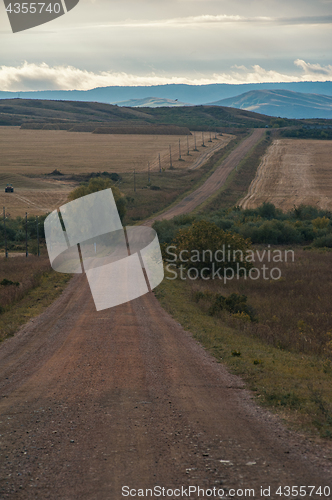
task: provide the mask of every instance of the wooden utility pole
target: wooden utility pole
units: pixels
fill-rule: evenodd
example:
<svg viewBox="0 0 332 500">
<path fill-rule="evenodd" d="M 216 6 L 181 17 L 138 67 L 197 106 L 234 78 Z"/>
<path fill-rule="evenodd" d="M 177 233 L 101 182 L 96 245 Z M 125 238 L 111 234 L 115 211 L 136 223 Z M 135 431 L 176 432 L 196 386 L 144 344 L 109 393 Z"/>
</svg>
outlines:
<svg viewBox="0 0 332 500">
<path fill-rule="evenodd" d="M 187 155 L 191 154 L 189 152 L 189 138 L 187 134 Z"/>
<path fill-rule="evenodd" d="M 150 185 L 150 164 L 148 161 L 148 182 Z"/>
<path fill-rule="evenodd" d="M 172 166 L 172 156 L 171 149 L 171 145 L 169 145 L 170 159 L 170 169 L 174 168 Z"/>
<path fill-rule="evenodd" d="M 134 168 L 134 192 L 136 192 L 136 173 Z"/>
<path fill-rule="evenodd" d="M 160 153 L 159 156 L 159 171 L 161 174 L 161 162 Z"/>
<path fill-rule="evenodd" d="M 183 159 L 181 157 L 181 147 L 180 138 L 179 141 L 179 160 Z"/>
<path fill-rule="evenodd" d="M 25 226 L 26 232 L 25 230 L 26 234 L 26 257 L 28 257 L 28 224 L 27 217 L 27 213 L 26 211 L 25 218 Z"/>
<path fill-rule="evenodd" d="M 5 257 L 8 258 L 7 243 L 6 225 L 6 218 L 5 211 L 5 207 L 3 207 L 3 217 L 4 229 L 5 245 Z"/>
<path fill-rule="evenodd" d="M 197 147 L 196 146 L 196 134 L 194 131 L 194 144 L 195 148 L 194 146 L 194 151 L 198 151 Z"/>
<path fill-rule="evenodd" d="M 37 254 L 38 258 L 40 256 L 39 241 L 39 226 L 38 215 L 36 218 L 37 234 Z"/>
</svg>

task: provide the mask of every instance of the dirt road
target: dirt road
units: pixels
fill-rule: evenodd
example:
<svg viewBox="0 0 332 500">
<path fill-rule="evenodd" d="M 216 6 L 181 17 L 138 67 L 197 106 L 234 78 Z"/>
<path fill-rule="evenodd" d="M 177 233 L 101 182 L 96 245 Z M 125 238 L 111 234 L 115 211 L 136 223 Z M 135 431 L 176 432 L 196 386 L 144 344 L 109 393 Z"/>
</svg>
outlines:
<svg viewBox="0 0 332 500">
<path fill-rule="evenodd" d="M 209 198 L 213 194 L 217 192 L 222 187 L 231 171 L 235 168 L 251 149 L 259 140 L 263 136 L 264 130 L 262 129 L 255 129 L 251 135 L 246 139 L 227 157 L 207 180 L 196 190 L 187 196 L 173 207 L 159 215 L 146 222 L 145 225 L 150 225 L 156 220 L 166 219 L 168 220 L 176 216 L 191 212 L 193 210 Z"/>
<path fill-rule="evenodd" d="M 215 488 L 234 498 L 244 498 L 241 492 L 233 494 L 232 489 L 254 488 L 255 494 L 250 498 L 261 498 L 260 487 L 271 488 L 270 498 L 285 498 L 276 494 L 278 486 L 331 486 L 331 463 L 322 456 L 332 452 L 307 442 L 283 429 L 276 419 L 255 405 L 239 378 L 232 376 L 194 341 L 161 307 L 152 292 L 127 304 L 96 313 L 85 275 L 73 279 L 64 293 L 44 314 L 29 323 L 0 347 L 0 412 L 1 472 L 0 499 L 115 500 L 123 499 L 122 486 L 134 489 L 158 486 L 173 489 L 183 486 L 186 493 L 183 498 L 204 498 L 195 493 L 189 494 L 188 487 Z M 163 498 L 178 498 L 176 492 Z M 325 498 L 314 493 L 310 498 Z"/>
</svg>

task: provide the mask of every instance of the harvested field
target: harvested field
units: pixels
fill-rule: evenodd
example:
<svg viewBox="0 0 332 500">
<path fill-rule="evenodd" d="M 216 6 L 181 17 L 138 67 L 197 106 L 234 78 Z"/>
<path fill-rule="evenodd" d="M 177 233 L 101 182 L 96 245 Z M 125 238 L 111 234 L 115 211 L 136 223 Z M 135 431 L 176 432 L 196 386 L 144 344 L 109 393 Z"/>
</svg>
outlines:
<svg viewBox="0 0 332 500">
<path fill-rule="evenodd" d="M 255 178 L 250 187 L 248 193 L 239 204 L 243 208 L 255 208 L 265 202 L 270 202 L 284 211 L 303 204 L 315 206 L 325 210 L 332 210 L 332 178 L 331 173 L 332 141 L 289 139 L 280 139 L 273 142 L 262 161 Z"/>
<path fill-rule="evenodd" d="M 0 167 L 0 203 L 0 207 L 6 207 L 6 211 L 7 215 L 12 217 L 21 216 L 26 212 L 31 215 L 42 215 L 51 211 L 55 208 L 66 202 L 68 194 L 76 184 L 69 182 L 39 179 L 37 178 L 31 178 L 18 174 L 1 173 L 5 169 Z M 5 193 L 4 188 L 8 182 L 14 185 L 14 193 Z"/>
<path fill-rule="evenodd" d="M 120 173 L 148 171 L 148 161 L 152 172 L 159 170 L 159 153 L 161 158 L 161 167 L 166 170 L 170 168 L 170 145 L 172 153 L 172 166 L 177 170 L 181 169 L 185 170 L 198 168 L 217 150 L 226 146 L 234 136 L 229 135 L 219 136 L 211 141 L 209 133 L 204 133 L 205 147 L 202 147 L 202 133 L 196 131 L 196 142 L 198 151 L 193 151 L 195 143 L 195 135 L 188 137 L 190 154 L 187 156 L 187 140 L 186 136 L 166 135 L 110 135 L 72 132 L 53 130 L 22 130 L 17 127 L 0 127 L 1 162 L 0 167 L 0 206 L 5 206 L 11 217 L 23 216 L 25 212 L 36 215 L 42 215 L 66 202 L 68 194 L 76 184 L 69 181 L 44 177 L 56 169 L 68 175 L 107 171 Z M 4 188 L 8 182 L 14 185 L 14 193 L 5 193 Z M 181 162 L 179 158 L 179 139 L 181 143 Z"/>
<path fill-rule="evenodd" d="M 44 175 L 57 169 L 66 174 L 78 174 L 82 173 L 104 171 L 121 173 L 126 172 L 147 170 L 149 161 L 152 169 L 159 169 L 158 155 L 160 152 L 162 168 L 169 168 L 169 145 L 172 149 L 172 161 L 175 168 L 190 168 L 200 156 L 218 143 L 225 146 L 233 136 L 227 135 L 209 141 L 209 133 L 204 134 L 205 147 L 201 147 L 202 141 L 202 133 L 196 131 L 196 142 L 198 151 L 194 152 L 194 135 L 189 136 L 190 156 L 187 155 L 187 140 L 185 136 L 167 135 L 160 135 L 96 134 L 81 132 L 72 132 L 53 130 L 22 130 L 17 127 L 0 127 L 0 136 L 1 158 L 0 174 L 9 172 L 23 174 Z M 179 157 L 179 138 L 181 142 L 181 151 L 182 161 L 178 161 Z"/>
</svg>

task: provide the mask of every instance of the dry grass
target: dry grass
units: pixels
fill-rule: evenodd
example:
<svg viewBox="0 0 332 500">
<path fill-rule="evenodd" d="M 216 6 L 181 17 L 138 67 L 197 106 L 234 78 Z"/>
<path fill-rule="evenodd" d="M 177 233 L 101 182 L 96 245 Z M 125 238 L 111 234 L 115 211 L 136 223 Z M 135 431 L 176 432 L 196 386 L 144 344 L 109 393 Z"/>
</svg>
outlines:
<svg viewBox="0 0 332 500">
<path fill-rule="evenodd" d="M 48 257 L 45 255 L 40 257 L 29 256 L 28 258 L 21 256 L 6 259 L 0 256 L 0 283 L 5 279 L 15 283 L 4 286 L 0 284 L 0 341 L 13 334 L 22 324 L 26 323 L 29 319 L 38 315 L 56 299 L 60 295 L 71 276 L 54 272 L 51 268 Z M 19 283 L 18 287 L 15 282 Z"/>
<path fill-rule="evenodd" d="M 0 304 L 2 309 L 5 310 L 14 303 L 22 299 L 30 289 L 34 288 L 40 284 L 40 280 L 43 273 L 51 270 L 49 259 L 45 256 L 38 257 L 32 256 L 28 258 L 21 256 L 18 257 L 5 259 L 6 258 L 0 258 L 0 283 L 5 279 L 13 282 L 19 283 L 18 287 L 16 284 L 4 286 L 0 284 Z"/>
<path fill-rule="evenodd" d="M 207 290 L 224 295 L 228 295 L 234 292 L 248 296 L 248 302 L 254 309 L 258 318 L 258 323 L 252 323 L 245 318 L 241 319 L 222 312 L 221 317 L 227 324 L 278 348 L 296 352 L 322 356 L 332 360 L 332 323 L 331 298 L 332 268 L 332 252 L 326 252 L 308 251 L 296 248 L 294 262 L 290 261 L 292 255 L 288 253 L 288 262 L 269 262 L 267 257 L 261 262 L 255 262 L 254 267 L 261 268 L 264 264 L 268 269 L 265 276 L 269 279 L 263 279 L 262 274 L 260 279 L 254 280 L 241 278 L 232 280 L 225 285 L 217 279 L 204 283 L 199 281 L 191 283 L 192 291 L 201 290 Z M 282 274 L 280 279 L 276 280 L 271 279 L 269 270 L 276 267 L 280 268 Z M 206 312 L 209 306 L 208 301 L 204 300 L 200 304 Z M 259 251 L 262 256 L 263 247 Z"/>
<path fill-rule="evenodd" d="M 260 338 L 255 331 L 245 328 L 250 323 L 235 319 L 208 315 L 203 304 L 198 305 L 193 299 L 192 288 L 187 281 L 176 280 L 172 281 L 166 280 L 154 291 L 161 303 L 185 329 L 190 331 L 199 342 L 221 362 L 227 365 L 232 372 L 241 376 L 247 383 L 259 403 L 272 408 L 282 416 L 292 428 L 307 432 L 316 437 L 332 438 L 332 387 L 331 383 L 332 369 L 332 362 L 325 357 L 300 352 L 288 351 L 271 344 L 264 335 Z M 298 309 L 301 300 L 289 303 L 289 297 L 274 306 L 274 301 L 283 298 L 280 290 L 276 292 L 273 287 L 285 284 L 287 281 L 272 285 L 268 283 L 265 289 L 265 295 L 270 286 L 270 297 L 266 300 L 263 290 L 259 291 L 260 283 L 256 295 L 241 289 L 241 293 L 248 292 L 249 304 L 255 304 L 260 314 L 264 313 L 264 308 L 268 304 L 267 316 L 276 313 L 282 318 L 282 309 L 285 308 L 285 323 L 291 319 L 291 312 L 294 304 L 294 314 L 303 317 Z M 325 313 L 327 300 L 319 310 L 315 305 L 307 312 Z M 302 305 L 309 305 L 315 291 L 312 291 Z M 327 291 L 328 283 L 317 292 Z M 226 293 L 236 289 L 227 287 Z M 219 287 L 218 292 L 226 291 Z M 291 283 L 287 290 L 291 291 Z M 317 259 L 317 255 L 311 259 Z M 324 267 L 328 264 L 326 260 Z"/>
<path fill-rule="evenodd" d="M 316 206 L 325 210 L 332 210 L 332 184 L 331 169 L 332 141 L 309 140 L 299 139 L 280 139 L 274 141 L 263 160 L 249 189 L 249 193 L 241 202 L 242 208 L 255 208 L 265 202 L 270 202 L 285 211 L 301 204 Z"/>
</svg>

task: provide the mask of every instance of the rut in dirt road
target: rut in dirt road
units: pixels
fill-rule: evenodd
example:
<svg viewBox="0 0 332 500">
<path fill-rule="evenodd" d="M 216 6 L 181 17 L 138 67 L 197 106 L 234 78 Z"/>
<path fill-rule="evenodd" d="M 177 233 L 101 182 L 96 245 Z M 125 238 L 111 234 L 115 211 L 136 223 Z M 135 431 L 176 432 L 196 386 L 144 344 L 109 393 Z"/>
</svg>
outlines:
<svg viewBox="0 0 332 500">
<path fill-rule="evenodd" d="M 137 489 L 158 486 L 173 489 L 190 485 L 227 491 L 242 488 L 254 488 L 253 498 L 260 498 L 260 486 L 271 487 L 271 498 L 283 498 L 275 494 L 279 486 L 305 485 L 326 486 L 331 484 L 331 468 L 320 447 L 307 444 L 283 428 L 276 419 L 253 403 L 240 378 L 231 375 L 164 311 L 152 293 L 112 309 L 96 312 L 85 275 L 74 278 L 60 298 L 40 316 L 29 323 L 0 347 L 0 411 L 1 469 L 0 498 L 20 500 L 120 500 L 123 485 Z M 198 498 L 196 493 L 185 498 Z"/>
</svg>

